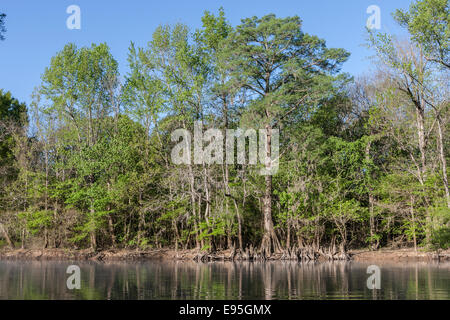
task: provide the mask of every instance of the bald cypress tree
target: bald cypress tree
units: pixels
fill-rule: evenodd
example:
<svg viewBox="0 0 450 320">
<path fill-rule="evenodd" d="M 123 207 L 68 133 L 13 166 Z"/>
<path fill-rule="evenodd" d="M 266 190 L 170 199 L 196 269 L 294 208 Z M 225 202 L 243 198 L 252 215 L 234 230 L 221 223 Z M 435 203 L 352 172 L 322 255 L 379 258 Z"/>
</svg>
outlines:
<svg viewBox="0 0 450 320">
<path fill-rule="evenodd" d="M 237 85 L 247 92 L 249 100 L 246 107 L 246 112 L 251 114 L 253 124 L 257 124 L 262 128 L 266 129 L 266 150 L 268 159 L 272 158 L 270 145 L 272 138 L 272 130 L 280 127 L 282 123 L 297 121 L 307 114 L 310 109 L 321 103 L 334 79 L 333 75 L 338 72 L 342 63 L 346 61 L 349 55 L 344 49 L 327 48 L 325 41 L 301 31 L 302 21 L 298 16 L 283 18 L 279 18 L 271 14 L 261 18 L 255 17 L 243 19 L 242 22 L 228 38 L 224 46 L 223 53 L 232 72 L 232 76 Z M 269 256 L 274 252 L 280 251 L 281 247 L 273 226 L 272 215 L 272 174 L 264 176 L 263 207 L 263 217 L 264 233 L 261 246 L 262 251 L 265 256 Z"/>
</svg>

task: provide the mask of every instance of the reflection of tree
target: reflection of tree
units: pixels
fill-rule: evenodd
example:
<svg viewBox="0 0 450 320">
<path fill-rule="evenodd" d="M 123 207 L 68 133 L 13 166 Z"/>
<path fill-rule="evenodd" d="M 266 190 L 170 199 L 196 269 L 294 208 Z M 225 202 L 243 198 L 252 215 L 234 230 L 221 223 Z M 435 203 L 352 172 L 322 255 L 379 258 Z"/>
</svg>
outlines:
<svg viewBox="0 0 450 320">
<path fill-rule="evenodd" d="M 66 286 L 67 275 L 66 268 L 73 263 L 36 261 L 28 262 L 0 261 L 0 299 L 232 299 L 350 299 L 354 298 L 377 299 L 450 299 L 450 283 L 448 279 L 450 264 L 428 264 L 424 263 L 394 264 L 380 264 L 382 272 L 381 290 L 369 290 L 366 286 L 368 264 L 339 262 L 324 263 L 270 262 L 222 262 L 210 263 L 178 262 L 106 263 L 81 263 L 81 290 L 68 290 Z"/>
</svg>

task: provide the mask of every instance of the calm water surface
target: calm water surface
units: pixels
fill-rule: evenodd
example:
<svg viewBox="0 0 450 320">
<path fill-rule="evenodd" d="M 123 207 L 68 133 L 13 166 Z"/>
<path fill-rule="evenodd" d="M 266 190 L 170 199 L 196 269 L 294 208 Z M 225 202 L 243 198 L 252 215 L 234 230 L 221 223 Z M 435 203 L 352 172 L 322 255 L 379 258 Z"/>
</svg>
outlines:
<svg viewBox="0 0 450 320">
<path fill-rule="evenodd" d="M 88 262 L 0 261 L 0 299 L 450 299 L 450 263 L 367 263 L 349 262 L 335 263 L 255 262 L 216 262 L 212 263 L 174 262 L 104 263 Z M 68 290 L 65 281 L 70 275 L 66 273 L 67 266 L 77 264 L 81 269 L 81 290 Z M 369 276 L 366 271 L 369 264 L 377 264 L 381 270 L 381 290 L 368 290 L 366 283 Z"/>
</svg>

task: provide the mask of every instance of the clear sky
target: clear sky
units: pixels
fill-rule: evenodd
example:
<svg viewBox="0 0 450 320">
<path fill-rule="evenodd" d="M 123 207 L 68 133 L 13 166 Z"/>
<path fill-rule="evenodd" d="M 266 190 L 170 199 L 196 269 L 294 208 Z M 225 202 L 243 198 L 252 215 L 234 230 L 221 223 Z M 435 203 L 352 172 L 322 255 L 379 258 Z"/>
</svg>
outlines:
<svg viewBox="0 0 450 320">
<path fill-rule="evenodd" d="M 351 57 L 344 67 L 344 71 L 356 76 L 362 73 L 367 73 L 371 66 L 368 57 L 372 54 L 363 45 L 365 41 L 365 25 L 369 15 L 365 10 L 371 5 L 378 5 L 381 10 L 381 29 L 396 34 L 402 33 L 393 20 L 391 14 L 396 8 L 408 8 L 412 0 L 222 0 L 184 0 L 125 0 L 115 1 L 99 0 L 0 0 L 0 12 L 7 13 L 6 24 L 7 32 L 5 41 L 0 41 L 0 88 L 8 90 L 21 101 L 29 103 L 33 88 L 40 84 L 40 77 L 53 55 L 62 49 L 66 43 L 72 42 L 80 46 L 88 46 L 92 43 L 106 42 L 119 63 L 121 75 L 126 75 L 128 69 L 126 59 L 130 41 L 134 41 L 138 46 L 146 45 L 156 27 L 161 24 L 185 23 L 193 30 L 201 26 L 201 17 L 206 10 L 216 13 L 222 5 L 228 20 L 234 26 L 240 23 L 242 18 L 273 13 L 280 17 L 298 15 L 303 21 L 303 31 L 320 37 L 326 40 L 329 47 L 341 47 L 351 52 Z M 66 21 L 69 16 L 66 12 L 67 6 L 74 4 L 81 8 L 81 30 L 69 30 L 66 26 Z"/>
</svg>

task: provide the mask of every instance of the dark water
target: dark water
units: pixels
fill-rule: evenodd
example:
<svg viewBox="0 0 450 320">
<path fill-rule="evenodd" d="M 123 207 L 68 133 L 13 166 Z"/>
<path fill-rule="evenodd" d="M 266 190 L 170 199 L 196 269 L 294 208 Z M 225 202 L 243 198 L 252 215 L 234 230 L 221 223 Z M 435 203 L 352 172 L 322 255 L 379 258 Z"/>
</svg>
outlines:
<svg viewBox="0 0 450 320">
<path fill-rule="evenodd" d="M 369 263 L 346 262 L 342 263 L 309 263 L 305 264 L 290 262 L 243 263 L 221 262 L 209 263 L 179 262 L 107 263 L 54 262 L 35 261 L 31 262 L 15 261 L 0 261 L 0 299 L 450 299 L 450 263 L 377 263 L 381 271 L 381 289 L 371 290 L 367 288 L 367 280 L 370 275 L 366 273 Z M 81 268 L 81 289 L 68 290 L 66 283 L 67 279 L 70 275 L 66 273 L 67 267 L 76 263 Z"/>
</svg>

